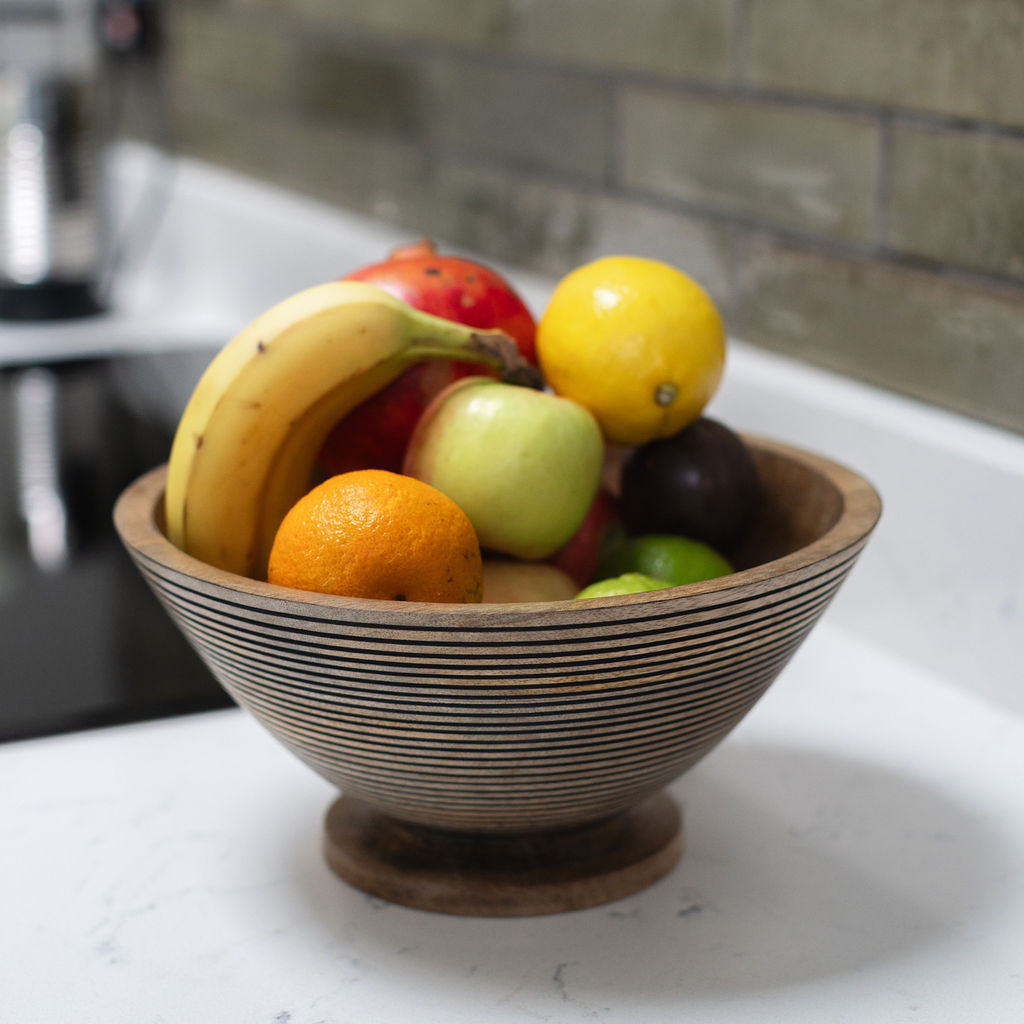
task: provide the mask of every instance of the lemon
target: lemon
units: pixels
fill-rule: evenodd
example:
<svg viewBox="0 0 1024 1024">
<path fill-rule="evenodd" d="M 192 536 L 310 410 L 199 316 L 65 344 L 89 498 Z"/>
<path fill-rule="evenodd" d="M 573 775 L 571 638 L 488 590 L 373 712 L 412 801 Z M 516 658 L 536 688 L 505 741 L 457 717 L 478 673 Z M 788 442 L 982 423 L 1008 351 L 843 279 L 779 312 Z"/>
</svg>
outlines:
<svg viewBox="0 0 1024 1024">
<path fill-rule="evenodd" d="M 602 561 L 597 573 L 603 577 L 614 577 L 626 573 L 638 573 L 667 581 L 673 585 L 684 585 L 730 574 L 734 569 L 725 558 L 705 543 L 677 535 L 650 534 L 629 538 L 612 549 Z"/>
<path fill-rule="evenodd" d="M 608 256 L 578 267 L 559 282 L 538 324 L 536 343 L 540 368 L 553 391 L 586 407 L 597 419 L 608 440 L 625 445 L 637 445 L 674 434 L 697 418 L 718 387 L 724 368 L 726 345 L 724 326 L 717 308 L 702 287 L 682 271 L 657 260 L 633 256 Z"/>
<path fill-rule="evenodd" d="M 628 572 L 612 578 L 602 580 L 589 585 L 578 593 L 575 599 L 584 599 L 632 594 L 667 588 L 673 585 L 666 581 L 636 572 Z"/>
</svg>

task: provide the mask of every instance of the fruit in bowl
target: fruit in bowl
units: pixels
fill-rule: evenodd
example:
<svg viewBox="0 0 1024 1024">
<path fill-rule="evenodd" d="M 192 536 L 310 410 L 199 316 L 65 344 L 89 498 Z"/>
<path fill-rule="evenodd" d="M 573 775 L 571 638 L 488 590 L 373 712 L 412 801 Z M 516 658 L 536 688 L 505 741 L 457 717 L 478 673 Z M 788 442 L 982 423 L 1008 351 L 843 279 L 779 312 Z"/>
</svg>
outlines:
<svg viewBox="0 0 1024 1024">
<path fill-rule="evenodd" d="M 699 417 L 721 353 L 714 317 L 697 317 L 697 338 L 666 329 L 654 305 L 640 325 L 657 335 L 656 350 L 677 346 L 669 389 L 633 388 L 629 359 L 617 361 L 627 400 L 622 419 L 644 428 L 628 435 L 608 426 L 607 388 L 560 393 L 557 381 L 539 381 L 511 337 L 423 313 L 371 284 L 344 280 L 314 287 L 268 310 L 225 346 L 199 383 L 179 427 L 168 462 L 129 486 L 114 509 L 117 529 L 142 574 L 223 687 L 277 739 L 342 792 L 325 818 L 325 857 L 340 877 L 382 898 L 442 912 L 497 915 L 546 913 L 592 905 L 634 892 L 670 871 L 681 851 L 680 812 L 664 789 L 722 740 L 757 702 L 821 615 L 866 543 L 881 510 L 877 494 L 863 477 L 820 456 L 759 438 L 741 437 L 759 482 L 758 512 L 733 547 L 725 575 L 666 587 L 631 563 L 582 600 L 569 596 L 579 583 L 552 563 L 578 536 L 595 506 L 610 444 L 641 446 L 684 430 Z M 474 360 L 504 377 L 453 383 L 418 420 L 400 490 L 413 498 L 396 512 L 380 481 L 359 516 L 350 489 L 361 471 L 316 481 L 315 464 L 325 436 L 360 404 L 419 361 L 436 357 Z M 507 587 L 491 602 L 474 600 L 472 584 L 498 560 L 489 544 L 508 548 L 498 572 Z M 598 551 L 614 532 L 615 514 L 592 529 Z M 486 396 L 500 395 L 493 434 L 485 425 Z M 619 330 L 591 335 L 613 350 L 627 343 Z M 438 495 L 448 526 L 424 525 Z M 388 576 L 396 555 L 418 578 Z M 275 545 L 299 538 L 278 564 Z M 434 578 L 431 592 L 411 589 L 422 577 Z M 311 568 L 316 578 L 309 590 L 298 579 Z M 369 561 L 357 566 L 349 537 Z M 340 564 L 342 586 L 325 582 Z M 345 526 L 335 537 L 339 507 Z"/>
<path fill-rule="evenodd" d="M 628 571 L 618 575 L 608 576 L 595 583 L 588 585 L 575 596 L 575 600 L 610 597 L 642 593 L 666 588 L 675 585 L 662 578 L 634 571 Z"/>
<path fill-rule="evenodd" d="M 556 566 L 543 562 L 530 562 L 496 556 L 490 556 L 483 561 L 483 603 L 494 604 L 564 601 L 574 597 L 578 589 L 573 579 Z"/>
<path fill-rule="evenodd" d="M 288 510 L 308 490 L 317 456 L 329 431 L 365 398 L 378 392 L 412 364 L 437 356 L 455 356 L 501 369 L 511 376 L 533 380 L 532 369 L 505 332 L 478 330 L 417 311 L 376 286 L 347 280 L 314 286 L 282 301 L 252 321 L 218 353 L 199 381 L 178 425 L 169 458 L 166 505 L 167 529 L 173 542 L 205 562 L 247 575 L 263 577 L 275 531 Z"/>
<path fill-rule="evenodd" d="M 631 534 L 660 533 L 680 534 L 705 543 L 722 552 L 731 552 L 742 540 L 759 513 L 760 485 L 754 461 L 742 439 L 724 424 L 702 416 L 676 434 L 637 447 L 628 454 L 621 469 L 620 513 L 625 527 Z"/>
<path fill-rule="evenodd" d="M 381 470 L 362 470 L 333 476 L 304 495 L 288 512 L 277 529 L 269 557 L 267 577 L 271 584 L 311 591 L 396 601 L 480 602 L 484 580 L 482 558 L 475 529 L 464 511 L 442 492 L 414 478 Z"/>
<path fill-rule="evenodd" d="M 500 329 L 512 337 L 526 362 L 536 363 L 534 317 L 510 283 L 488 266 L 469 259 L 439 254 L 434 244 L 426 239 L 393 251 L 388 259 L 353 270 L 344 279 L 377 285 L 415 309 L 477 329 Z M 318 458 L 326 474 L 335 474 L 355 469 L 376 468 L 400 472 L 409 439 L 416 423 L 429 403 L 448 384 L 464 376 L 481 373 L 484 368 L 474 362 L 437 358 L 410 366 L 399 377 L 368 398 L 337 423 L 324 442 Z"/>
<path fill-rule="evenodd" d="M 453 384 L 435 399 L 418 423 L 408 447 L 403 471 L 436 487 L 455 500 L 470 518 L 484 547 L 521 559 L 545 559 L 567 543 L 581 526 L 599 488 L 603 461 L 603 442 L 600 429 L 591 414 L 577 403 L 546 392 L 471 376 Z"/>
<path fill-rule="evenodd" d="M 617 540 L 621 527 L 617 498 L 603 483 L 576 533 L 557 551 L 548 560 L 571 577 L 579 587 L 587 586 L 594 578 L 605 550 Z"/>
<path fill-rule="evenodd" d="M 732 565 L 717 551 L 708 545 L 691 537 L 669 534 L 647 534 L 622 539 L 605 553 L 598 571 L 603 578 L 617 577 L 625 573 L 639 573 L 677 586 L 681 586 L 730 575 L 733 570 Z"/>
<path fill-rule="evenodd" d="M 726 348 L 725 328 L 716 306 L 700 285 L 683 272 L 660 261 L 626 256 L 604 257 L 573 270 L 557 284 L 537 327 L 537 352 L 544 377 L 557 393 L 582 403 L 595 415 L 609 441 L 634 446 L 676 433 L 697 418 L 718 387 L 724 368 Z"/>
<path fill-rule="evenodd" d="M 862 477 L 817 455 L 750 437 L 764 492 L 764 511 L 733 574 L 695 584 L 624 595 L 538 603 L 448 604 L 361 599 L 285 588 L 211 566 L 172 545 L 161 528 L 166 469 L 156 469 L 125 490 L 115 512 L 116 527 L 142 574 L 226 691 L 288 749 L 340 791 L 325 821 L 325 856 L 341 878 L 381 898 L 436 911 L 481 915 L 538 914 L 580 908 L 634 893 L 671 870 L 681 852 L 680 814 L 664 790 L 721 742 L 756 704 L 802 643 L 853 566 L 879 515 L 878 496 Z"/>
</svg>

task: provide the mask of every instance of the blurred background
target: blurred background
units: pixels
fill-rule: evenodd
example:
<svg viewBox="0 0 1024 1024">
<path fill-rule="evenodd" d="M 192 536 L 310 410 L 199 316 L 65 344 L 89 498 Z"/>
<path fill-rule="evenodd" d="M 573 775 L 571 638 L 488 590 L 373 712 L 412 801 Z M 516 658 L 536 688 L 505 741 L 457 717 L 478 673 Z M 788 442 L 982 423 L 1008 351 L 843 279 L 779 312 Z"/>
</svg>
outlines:
<svg viewBox="0 0 1024 1024">
<path fill-rule="evenodd" d="M 592 258 L 616 252 L 655 256 L 681 267 L 709 288 L 734 337 L 1016 433 L 1024 430 L 1024 2 L 1010 0 L 358 0 L 0 0 L 0 645 L 5 650 L 0 739 L 227 702 L 150 597 L 112 533 L 109 510 L 124 484 L 165 458 L 183 397 L 238 317 L 216 302 L 239 291 L 223 247 L 195 219 L 165 217 L 175 156 L 191 157 L 371 218 L 408 240 L 421 236 L 553 279 Z M 282 237 L 312 245 L 296 228 L 255 249 L 243 274 L 258 297 L 305 286 L 308 266 Z M 105 157 L 120 145 L 154 154 L 126 230 L 107 216 Z M 183 321 L 205 302 L 229 318 L 196 328 L 169 353 L 127 351 L 110 339 Z M 111 297 L 170 220 L 173 287 L 152 264 L 132 318 Z M 336 275 L 353 270 L 351 251 L 324 259 Z"/>
<path fill-rule="evenodd" d="M 165 7 L 162 56 L 175 145 L 189 153 L 499 258 L 556 275 L 593 256 L 620 251 L 658 256 L 686 268 L 714 293 L 735 336 L 1016 431 L 1024 430 L 1024 10 L 1021 0 L 492 0 L 176 0 Z"/>
</svg>

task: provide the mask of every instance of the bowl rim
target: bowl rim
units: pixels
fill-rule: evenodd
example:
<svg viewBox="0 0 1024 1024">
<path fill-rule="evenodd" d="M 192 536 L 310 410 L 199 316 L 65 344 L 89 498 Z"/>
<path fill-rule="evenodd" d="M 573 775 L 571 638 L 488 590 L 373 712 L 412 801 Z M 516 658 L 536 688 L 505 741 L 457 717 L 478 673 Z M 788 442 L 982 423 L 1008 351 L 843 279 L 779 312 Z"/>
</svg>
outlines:
<svg viewBox="0 0 1024 1024">
<path fill-rule="evenodd" d="M 376 613 L 389 619 L 439 615 L 472 618 L 475 625 L 481 617 L 509 618 L 571 613 L 573 618 L 589 609 L 627 608 L 639 605 L 649 608 L 664 602 L 753 587 L 834 556 L 864 541 L 878 523 L 882 508 L 881 497 L 870 482 L 851 468 L 817 453 L 768 438 L 744 433 L 742 438 L 755 449 L 794 461 L 822 475 L 839 491 L 843 507 L 834 525 L 808 545 L 775 559 L 715 579 L 640 593 L 578 600 L 572 599 L 539 602 L 466 604 L 392 601 L 339 596 L 298 590 L 235 574 L 202 562 L 172 544 L 159 527 L 156 516 L 159 501 L 163 500 L 167 463 L 156 466 L 128 485 L 117 498 L 113 512 L 114 525 L 125 546 L 146 560 L 210 585 L 266 601 L 348 612 Z"/>
</svg>

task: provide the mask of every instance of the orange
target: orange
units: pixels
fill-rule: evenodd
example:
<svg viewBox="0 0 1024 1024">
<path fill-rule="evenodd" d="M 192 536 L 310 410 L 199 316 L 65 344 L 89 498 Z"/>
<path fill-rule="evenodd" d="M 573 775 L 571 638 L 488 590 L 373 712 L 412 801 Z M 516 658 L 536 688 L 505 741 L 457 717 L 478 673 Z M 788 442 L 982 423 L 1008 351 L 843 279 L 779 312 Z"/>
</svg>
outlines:
<svg viewBox="0 0 1024 1024">
<path fill-rule="evenodd" d="M 482 558 L 476 534 L 467 516 L 449 497 L 425 482 L 385 470 L 356 470 L 331 477 L 301 498 L 286 515 L 278 529 L 269 558 L 268 579 L 271 583 L 314 592 L 373 599 L 463 603 L 482 600 Z"/>
<path fill-rule="evenodd" d="M 697 418 L 717 389 L 724 370 L 726 339 L 723 321 L 713 301 L 700 285 L 680 270 L 656 260 L 630 256 L 609 256 L 588 263 L 571 272 L 557 284 L 538 326 L 536 342 L 540 366 L 548 384 L 557 394 L 574 400 L 595 415 L 608 441 L 630 446 L 673 435 Z"/>
</svg>

